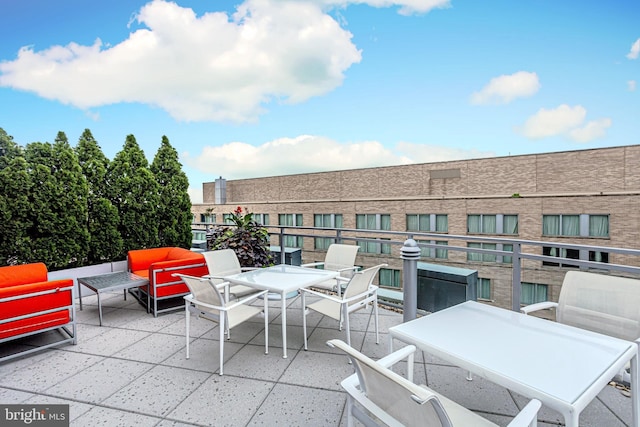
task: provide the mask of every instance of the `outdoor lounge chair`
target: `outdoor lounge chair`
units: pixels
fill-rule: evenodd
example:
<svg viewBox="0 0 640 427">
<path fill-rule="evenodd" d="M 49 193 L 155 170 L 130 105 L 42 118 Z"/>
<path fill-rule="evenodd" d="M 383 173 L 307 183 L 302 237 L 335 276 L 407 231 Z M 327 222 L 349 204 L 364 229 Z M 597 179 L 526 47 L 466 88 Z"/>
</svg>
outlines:
<svg viewBox="0 0 640 427">
<path fill-rule="evenodd" d="M 521 312 L 527 314 L 544 309 L 555 309 L 556 321 L 565 324 L 630 341 L 634 341 L 640 345 L 640 280 L 580 271 L 568 271 L 565 275 L 557 303 L 548 301 L 529 305 L 521 308 Z M 628 373 L 621 372 L 621 379 L 628 382 Z"/>
<path fill-rule="evenodd" d="M 373 306 L 372 310 L 374 313 L 376 336 L 376 343 L 379 343 L 378 324 L 377 286 L 372 284 L 375 277 L 381 267 L 386 266 L 386 264 L 381 264 L 362 271 L 356 272 L 348 283 L 342 296 L 329 295 L 304 288 L 301 291 L 303 321 L 304 349 L 307 349 L 306 315 L 308 314 L 308 309 L 321 313 L 338 321 L 341 329 L 344 321 L 344 326 L 347 336 L 347 342 L 350 346 L 350 333 L 349 314 L 353 312 L 365 308 L 370 302 Z M 308 294 L 319 296 L 320 300 L 307 305 L 305 295 Z"/>
<path fill-rule="evenodd" d="M 352 427 L 354 417 L 367 426 L 380 425 L 380 421 L 389 426 L 480 427 L 497 425 L 454 402 L 423 385 L 417 385 L 412 382 L 412 368 L 409 369 L 409 380 L 390 370 L 389 367 L 407 357 L 409 366 L 413 367 L 413 357 L 416 347 L 411 344 L 383 358 L 376 362 L 340 340 L 335 339 L 327 342 L 330 347 L 338 348 L 346 353 L 354 365 L 356 373 L 341 382 L 342 387 L 347 391 L 347 426 Z M 533 398 L 507 426 L 512 427 L 537 426 L 537 414 L 541 406 L 541 402 Z"/>
<path fill-rule="evenodd" d="M 230 329 L 246 321 L 255 316 L 264 314 L 265 342 L 265 354 L 268 354 L 268 300 L 266 296 L 267 291 L 257 292 L 241 300 L 235 301 L 231 304 L 225 301 L 217 287 L 211 279 L 189 276 L 181 274 L 175 274 L 184 281 L 191 293 L 185 296 L 186 336 L 186 358 L 189 359 L 190 330 L 190 313 L 208 320 L 219 323 L 219 356 L 220 362 L 219 375 L 223 376 L 224 348 L 225 335 L 230 338 Z M 261 296 L 265 296 L 263 308 L 253 306 L 246 304 Z"/>
<path fill-rule="evenodd" d="M 342 291 L 342 284 L 346 283 L 353 275 L 353 274 L 359 267 L 355 266 L 355 260 L 359 247 L 355 245 L 335 244 L 331 244 L 327 250 L 324 262 L 319 262 L 303 264 L 302 267 L 314 268 L 321 267 L 326 270 L 337 271 L 341 273 L 337 279 L 333 279 L 313 286 L 313 288 L 327 290 L 334 292 L 340 295 Z"/>
</svg>

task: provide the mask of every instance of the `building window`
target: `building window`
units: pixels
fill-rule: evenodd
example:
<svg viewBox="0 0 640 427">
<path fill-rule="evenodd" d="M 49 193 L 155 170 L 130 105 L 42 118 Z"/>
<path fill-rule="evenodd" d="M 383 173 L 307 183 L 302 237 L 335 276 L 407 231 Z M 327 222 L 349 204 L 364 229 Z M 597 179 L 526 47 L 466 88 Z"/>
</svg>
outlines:
<svg viewBox="0 0 640 427">
<path fill-rule="evenodd" d="M 400 270 L 381 268 L 379 271 L 379 285 L 382 287 L 401 288 L 400 274 Z"/>
<path fill-rule="evenodd" d="M 420 246 L 421 252 L 421 257 L 427 258 L 446 259 L 448 258 L 448 249 L 432 248 Z M 446 241 L 422 240 L 418 240 L 417 243 L 421 243 L 428 244 L 443 246 L 448 246 L 448 242 Z"/>
<path fill-rule="evenodd" d="M 445 214 L 406 214 L 406 227 L 407 231 L 437 232 L 448 233 L 448 216 Z"/>
<path fill-rule="evenodd" d="M 501 214 L 495 215 L 477 214 L 467 215 L 467 232 L 477 234 L 497 234 L 518 235 L 518 215 L 507 215 Z"/>
<path fill-rule="evenodd" d="M 321 228 L 343 228 L 343 219 L 342 214 L 314 214 L 314 227 Z M 335 242 L 335 238 L 318 237 L 314 239 L 314 245 L 315 249 L 320 250 L 327 250 L 329 246 Z"/>
<path fill-rule="evenodd" d="M 388 214 L 356 214 L 356 228 L 364 230 L 391 230 L 391 216 Z M 376 241 L 358 241 L 358 245 L 362 253 L 391 254 L 391 248 L 389 244 L 381 243 L 377 242 L 391 239 L 385 239 L 377 238 Z"/>
<path fill-rule="evenodd" d="M 543 236 L 585 237 L 609 238 L 609 215 L 592 215 L 588 214 L 572 215 L 566 215 L 543 215 L 543 228 L 542 232 Z"/>
<path fill-rule="evenodd" d="M 491 283 L 490 279 L 482 278 L 478 278 L 477 285 L 477 300 L 491 300 Z"/>
<path fill-rule="evenodd" d="M 467 252 L 467 261 L 486 262 L 512 263 L 512 257 L 505 255 L 499 255 L 487 253 L 473 252 Z M 467 245 L 468 248 L 513 252 L 513 244 L 498 244 L 492 243 L 470 242 Z"/>
<path fill-rule="evenodd" d="M 548 285 L 541 284 L 522 282 L 521 284 L 521 299 L 520 303 L 523 305 L 535 304 L 536 303 L 548 301 Z"/>
<path fill-rule="evenodd" d="M 609 263 L 609 253 L 597 251 L 581 251 L 577 249 L 562 248 L 550 246 L 543 246 L 543 255 L 552 257 L 592 261 L 604 263 Z M 548 261 L 543 261 L 543 266 L 551 266 L 569 268 L 579 268 L 579 266 L 565 263 Z"/>
<path fill-rule="evenodd" d="M 279 214 L 279 225 L 284 226 L 303 226 L 303 218 L 302 214 Z M 284 241 L 282 246 L 287 247 L 296 247 L 300 248 L 303 247 L 303 238 L 300 236 L 284 236 Z M 288 233 L 295 232 L 295 230 L 284 230 Z"/>
<path fill-rule="evenodd" d="M 200 221 L 201 223 L 214 224 L 215 222 L 215 214 L 200 214 Z"/>
<path fill-rule="evenodd" d="M 252 219 L 257 223 L 261 225 L 266 226 L 270 225 L 269 218 L 269 214 L 253 213 L 252 215 Z"/>
</svg>

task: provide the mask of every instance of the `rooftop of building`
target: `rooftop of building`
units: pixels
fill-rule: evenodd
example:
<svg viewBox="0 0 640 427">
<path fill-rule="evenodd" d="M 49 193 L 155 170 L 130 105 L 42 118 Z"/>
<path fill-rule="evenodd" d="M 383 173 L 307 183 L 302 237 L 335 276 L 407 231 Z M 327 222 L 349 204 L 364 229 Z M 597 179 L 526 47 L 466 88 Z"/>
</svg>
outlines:
<svg viewBox="0 0 640 427">
<path fill-rule="evenodd" d="M 346 395 L 339 383 L 354 371 L 345 356 L 326 346 L 326 340 L 345 337 L 333 320 L 317 314 L 309 314 L 309 351 L 303 351 L 302 320 L 299 298 L 290 299 L 287 312 L 288 358 L 283 358 L 280 331 L 280 301 L 271 301 L 269 337 L 270 352 L 264 355 L 264 336 L 260 319 L 240 325 L 231 331 L 231 340 L 225 344 L 224 376 L 218 376 L 217 325 L 201 318 L 191 322 L 191 359 L 185 359 L 185 312 L 180 310 L 154 318 L 133 298 L 123 299 L 122 293 L 103 295 L 103 326 L 99 326 L 96 297 L 83 297 L 83 311 L 76 310 L 78 325 L 78 345 L 66 345 L 0 364 L 0 404 L 70 404 L 71 426 L 166 426 L 279 425 L 332 426 L 345 425 Z M 466 381 L 466 372 L 420 352 L 415 363 L 415 380 L 426 384 L 457 402 L 500 425 L 505 425 L 529 400 L 474 375 L 473 381 Z M 369 311 L 354 313 L 351 318 L 353 346 L 375 360 L 388 353 L 388 328 L 403 322 L 401 313 L 382 308 L 380 312 L 381 342 L 376 346 L 373 319 Z M 615 386 L 607 386 L 580 416 L 581 426 L 627 426 L 631 424 L 631 401 Z M 556 426 L 564 423 L 560 414 L 544 406 L 539 413 L 539 426 Z M 0 345 L 0 355 L 47 339 L 47 334 Z M 549 355 L 549 363 L 553 363 L 553 355 Z"/>
</svg>

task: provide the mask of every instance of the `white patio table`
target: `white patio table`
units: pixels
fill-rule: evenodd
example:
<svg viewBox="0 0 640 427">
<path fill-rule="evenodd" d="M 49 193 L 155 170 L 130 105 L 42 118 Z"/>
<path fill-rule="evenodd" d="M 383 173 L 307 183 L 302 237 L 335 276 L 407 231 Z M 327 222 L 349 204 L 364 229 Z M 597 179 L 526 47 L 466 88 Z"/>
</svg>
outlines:
<svg viewBox="0 0 640 427">
<path fill-rule="evenodd" d="M 388 329 L 391 352 L 394 338 L 406 343 L 412 344 L 424 351 L 527 397 L 539 399 L 545 405 L 562 413 L 567 426 L 578 426 L 580 413 L 627 363 L 631 360 L 631 379 L 633 426 L 638 427 L 639 407 L 638 347 L 636 343 L 623 340 L 472 301 L 469 301 Z"/>
<path fill-rule="evenodd" d="M 229 276 L 225 276 L 224 280 L 234 284 L 244 285 L 258 289 L 280 294 L 281 301 L 282 323 L 283 358 L 287 358 L 286 314 L 286 298 L 287 294 L 297 291 L 302 288 L 314 285 L 329 280 L 338 276 L 339 272 L 281 264 L 265 268 L 261 268 Z"/>
</svg>

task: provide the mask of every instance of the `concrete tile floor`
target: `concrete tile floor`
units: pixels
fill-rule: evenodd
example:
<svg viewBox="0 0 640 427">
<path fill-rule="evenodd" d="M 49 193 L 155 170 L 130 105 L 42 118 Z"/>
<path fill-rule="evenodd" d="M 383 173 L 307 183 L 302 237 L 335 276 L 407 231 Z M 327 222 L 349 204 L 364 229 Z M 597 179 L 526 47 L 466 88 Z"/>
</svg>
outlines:
<svg viewBox="0 0 640 427">
<path fill-rule="evenodd" d="M 346 426 L 345 413 L 346 394 L 340 389 L 340 381 L 353 372 L 345 357 L 325 345 L 328 338 L 346 338 L 333 320 L 314 313 L 308 316 L 309 350 L 303 351 L 302 320 L 299 298 L 289 300 L 287 313 L 288 359 L 282 359 L 280 301 L 270 301 L 269 354 L 264 354 L 263 318 L 232 328 L 231 339 L 224 346 L 225 376 L 218 376 L 218 330 L 216 324 L 200 319 L 191 321 L 191 358 L 185 359 L 185 323 L 183 310 L 153 318 L 132 297 L 124 301 L 121 293 L 103 295 L 103 327 L 98 326 L 98 311 L 95 297 L 83 297 L 84 311 L 77 311 L 79 345 L 66 345 L 0 364 L 0 403 L 50 404 L 61 403 L 70 405 L 71 426 L 273 426 Z M 415 364 L 415 381 L 423 383 L 500 425 L 505 425 L 529 400 L 476 376 L 467 382 L 465 371 L 419 352 Z M 597 427 L 629 426 L 631 422 L 631 401 L 615 388 L 607 386 L 581 415 L 581 425 Z M 375 343 L 374 323 L 370 312 L 352 314 L 352 345 L 371 357 L 380 358 L 388 353 L 387 329 L 403 320 L 401 315 L 390 310 L 380 309 L 380 344 Z M 0 355 L 53 338 L 51 333 L 0 345 Z M 543 407 L 539 415 L 539 426 L 562 425 L 563 419 L 557 412 Z M 406 372 L 406 364 L 399 364 L 397 372 Z"/>
</svg>

